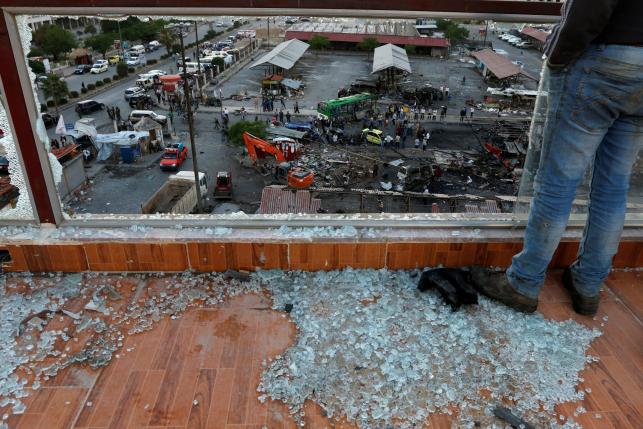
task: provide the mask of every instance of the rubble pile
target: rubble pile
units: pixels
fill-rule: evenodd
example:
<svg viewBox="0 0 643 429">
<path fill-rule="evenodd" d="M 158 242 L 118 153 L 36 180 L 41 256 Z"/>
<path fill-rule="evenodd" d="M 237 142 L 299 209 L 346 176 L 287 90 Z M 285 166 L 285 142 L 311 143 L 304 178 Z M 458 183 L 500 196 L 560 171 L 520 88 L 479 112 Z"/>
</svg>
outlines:
<svg viewBox="0 0 643 429">
<path fill-rule="evenodd" d="M 598 358 L 585 355 L 588 346 L 600 333 L 570 320 L 562 322 L 548 321 L 540 315 L 524 315 L 481 297 L 479 305 L 453 312 L 434 291 L 422 293 L 416 289 L 418 272 L 398 272 L 351 269 L 339 272 L 260 272 L 256 275 L 265 281 L 273 296 L 275 309 L 289 308 L 291 316 L 298 327 L 297 342 L 268 365 L 259 384 L 260 400 L 270 398 L 285 402 L 296 420 L 303 421 L 303 405 L 308 398 L 320 405 L 331 420 L 345 418 L 361 427 L 400 428 L 422 427 L 431 412 L 452 414 L 459 409 L 457 427 L 505 427 L 506 423 L 492 416 L 496 406 L 506 406 L 515 414 L 536 427 L 567 428 L 578 427 L 571 418 L 566 421 L 555 414 L 554 407 L 558 403 L 583 399 L 585 391 L 577 391 L 578 372 Z"/>
<path fill-rule="evenodd" d="M 115 276 L 96 274 L 55 275 L 35 278 L 30 275 L 0 276 L 0 339 L 3 355 L 0 365 L 0 407 L 11 406 L 11 411 L 16 414 L 24 412 L 25 406 L 20 399 L 28 395 L 26 388 L 38 389 L 43 381 L 55 376 L 60 370 L 77 363 L 86 364 L 93 368 L 105 367 L 119 352 L 127 336 L 152 329 L 155 323 L 167 316 L 174 318 L 192 306 L 214 306 L 228 297 L 259 290 L 259 282 L 250 280 L 243 273 L 229 272 L 222 274 L 209 274 L 195 275 L 191 273 L 176 276 L 150 275 Z"/>
<path fill-rule="evenodd" d="M 399 91 L 403 100 L 411 104 L 417 103 L 417 105 L 427 106 L 426 105 L 432 106 L 434 102 L 439 102 L 444 100 L 444 95 L 440 89 L 433 87 L 421 82 L 415 82 L 408 80 L 399 85 Z"/>
</svg>

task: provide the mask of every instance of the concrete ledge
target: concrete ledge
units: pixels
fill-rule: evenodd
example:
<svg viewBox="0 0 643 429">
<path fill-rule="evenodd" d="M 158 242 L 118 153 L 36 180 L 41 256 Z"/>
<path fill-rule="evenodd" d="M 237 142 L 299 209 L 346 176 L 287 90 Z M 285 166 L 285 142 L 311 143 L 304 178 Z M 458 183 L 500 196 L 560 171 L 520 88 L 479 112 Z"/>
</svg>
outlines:
<svg viewBox="0 0 643 429">
<path fill-rule="evenodd" d="M 235 270 L 279 269 L 296 270 L 334 270 L 348 267 L 367 268 L 409 269 L 440 265 L 457 267 L 475 264 L 505 268 L 511 263 L 511 257 L 522 248 L 522 230 L 505 229 L 438 228 L 430 229 L 319 229 L 314 231 L 302 229 L 265 229 L 187 228 L 183 229 L 134 227 L 130 228 L 48 228 L 16 228 L 5 235 L 0 250 L 8 251 L 12 261 L 2 264 L 3 271 L 62 272 L 96 271 L 101 272 L 180 272 L 188 270 L 200 272 Z M 640 229 L 626 230 L 614 263 L 614 268 L 637 268 L 643 266 L 643 236 Z M 561 268 L 570 264 L 575 258 L 579 243 L 580 231 L 571 229 L 565 235 L 552 261 L 551 268 Z"/>
</svg>

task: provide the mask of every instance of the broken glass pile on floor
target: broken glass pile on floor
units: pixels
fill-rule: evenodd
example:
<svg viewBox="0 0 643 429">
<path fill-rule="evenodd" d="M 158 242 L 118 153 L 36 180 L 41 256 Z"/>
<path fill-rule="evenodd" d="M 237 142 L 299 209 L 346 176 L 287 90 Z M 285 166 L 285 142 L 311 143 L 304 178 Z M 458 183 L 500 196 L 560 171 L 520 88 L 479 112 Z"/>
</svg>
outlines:
<svg viewBox="0 0 643 429">
<path fill-rule="evenodd" d="M 473 427 L 476 421 L 484 427 L 505 427 L 505 423 L 491 416 L 491 409 L 502 404 L 514 413 L 537 427 L 573 427 L 573 420 L 560 421 L 554 411 L 554 404 L 582 399 L 585 392 L 577 391 L 578 373 L 595 358 L 585 355 L 589 345 L 600 333 L 572 321 L 554 322 L 537 315 L 525 316 L 482 298 L 479 304 L 453 312 L 434 292 L 422 293 L 416 290 L 419 273 L 347 269 L 339 272 L 299 272 L 263 271 L 249 277 L 232 271 L 224 274 L 132 275 L 105 275 L 93 273 L 49 276 L 7 275 L 0 277 L 0 339 L 4 353 L 0 366 L 0 406 L 17 414 L 25 411 L 21 398 L 71 364 L 102 367 L 130 350 L 124 350 L 125 337 L 149 330 L 164 317 L 178 318 L 187 308 L 216 306 L 229 297 L 263 290 L 272 295 L 274 309 L 289 312 L 299 331 L 294 344 L 273 362 L 267 362 L 258 389 L 259 400 L 271 398 L 285 402 L 294 419 L 301 421 L 304 402 L 309 399 L 320 405 L 330 419 L 345 418 L 363 428 L 403 428 L 424 426 L 430 412 L 458 415 L 458 427 Z"/>
<path fill-rule="evenodd" d="M 182 312 L 193 306 L 212 306 L 220 303 L 228 297 L 259 290 L 257 281 L 246 281 L 245 276 L 234 273 L 196 275 L 189 273 L 178 275 L 106 275 L 91 273 L 87 274 L 54 275 L 33 277 L 29 275 L 0 275 L 0 344 L 3 354 L 0 364 L 0 408 L 11 406 L 11 413 L 20 414 L 26 409 L 21 399 L 27 396 L 26 386 L 36 391 L 42 382 L 54 377 L 60 370 L 74 364 L 85 364 L 95 369 L 105 366 L 115 357 L 130 350 L 121 350 L 126 336 L 149 330 L 164 317 L 178 318 Z"/>
<path fill-rule="evenodd" d="M 420 293 L 416 288 L 419 273 L 364 270 L 348 270 L 341 272 L 324 272 L 260 273 L 273 297 L 275 309 L 292 308 L 290 315 L 298 327 L 297 342 L 271 364 L 263 374 L 259 390 L 265 397 L 285 401 L 295 418 L 301 418 L 304 401 L 309 398 L 321 405 L 329 417 L 344 417 L 364 428 L 407 428 L 423 426 L 432 412 L 452 414 L 459 409 L 459 427 L 473 427 L 477 422 L 484 427 L 505 427 L 503 423 L 491 417 L 491 410 L 497 405 L 506 405 L 525 420 L 539 427 L 562 427 L 553 408 L 557 403 L 582 399 L 585 392 L 577 392 L 578 372 L 595 359 L 584 354 L 592 340 L 601 334 L 572 321 L 558 322 L 546 320 L 540 314 L 524 315 L 481 297 L 479 305 L 464 307 L 455 313 L 434 293 Z M 566 427 L 574 427 L 571 419 L 565 422 Z"/>
</svg>

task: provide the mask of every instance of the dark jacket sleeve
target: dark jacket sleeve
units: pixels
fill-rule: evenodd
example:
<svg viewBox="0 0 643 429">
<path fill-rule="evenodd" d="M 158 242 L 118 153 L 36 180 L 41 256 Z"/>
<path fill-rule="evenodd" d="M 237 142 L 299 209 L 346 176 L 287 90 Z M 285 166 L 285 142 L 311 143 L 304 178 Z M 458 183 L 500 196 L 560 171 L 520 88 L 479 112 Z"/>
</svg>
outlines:
<svg viewBox="0 0 643 429">
<path fill-rule="evenodd" d="M 566 66 L 577 58 L 587 49 L 590 44 L 602 31 L 608 23 L 613 12 L 620 0 L 567 0 L 563 7 L 561 22 L 557 25 L 548 38 L 546 51 L 548 55 L 548 65 L 553 68 L 560 68 Z"/>
</svg>

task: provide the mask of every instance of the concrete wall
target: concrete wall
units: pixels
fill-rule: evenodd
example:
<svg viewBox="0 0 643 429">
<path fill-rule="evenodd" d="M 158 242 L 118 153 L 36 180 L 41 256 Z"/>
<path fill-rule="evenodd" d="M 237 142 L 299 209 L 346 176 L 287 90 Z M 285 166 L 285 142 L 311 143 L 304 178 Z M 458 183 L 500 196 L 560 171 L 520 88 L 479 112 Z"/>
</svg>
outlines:
<svg viewBox="0 0 643 429">
<path fill-rule="evenodd" d="M 63 165 L 63 173 L 61 182 L 58 187 L 61 199 L 65 198 L 86 181 L 86 175 L 84 169 L 83 158 L 82 156 L 78 156 Z"/>
</svg>

